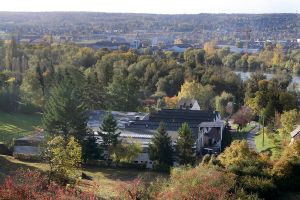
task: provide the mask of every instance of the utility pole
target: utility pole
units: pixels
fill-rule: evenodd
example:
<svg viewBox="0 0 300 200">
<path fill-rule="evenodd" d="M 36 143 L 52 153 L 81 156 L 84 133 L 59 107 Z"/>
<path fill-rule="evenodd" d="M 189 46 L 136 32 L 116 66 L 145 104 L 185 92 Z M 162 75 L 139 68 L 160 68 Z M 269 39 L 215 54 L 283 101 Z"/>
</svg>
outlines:
<svg viewBox="0 0 300 200">
<path fill-rule="evenodd" d="M 262 132 L 263 136 L 262 141 L 262 146 L 264 146 L 264 115 L 262 115 L 262 121 L 263 119 L 262 123 L 263 122 Z"/>
</svg>

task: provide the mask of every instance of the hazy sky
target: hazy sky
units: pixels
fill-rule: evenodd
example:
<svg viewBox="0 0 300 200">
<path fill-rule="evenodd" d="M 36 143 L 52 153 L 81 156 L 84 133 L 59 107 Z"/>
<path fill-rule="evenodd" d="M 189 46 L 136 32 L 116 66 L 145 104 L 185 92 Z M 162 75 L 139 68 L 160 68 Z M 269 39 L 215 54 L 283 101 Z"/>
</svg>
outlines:
<svg viewBox="0 0 300 200">
<path fill-rule="evenodd" d="M 1 0 L 0 5 L 0 11 L 84 11 L 107 12 L 122 12 L 145 13 L 175 14 L 204 13 L 296 13 L 296 11 L 300 11 L 300 0 Z"/>
</svg>

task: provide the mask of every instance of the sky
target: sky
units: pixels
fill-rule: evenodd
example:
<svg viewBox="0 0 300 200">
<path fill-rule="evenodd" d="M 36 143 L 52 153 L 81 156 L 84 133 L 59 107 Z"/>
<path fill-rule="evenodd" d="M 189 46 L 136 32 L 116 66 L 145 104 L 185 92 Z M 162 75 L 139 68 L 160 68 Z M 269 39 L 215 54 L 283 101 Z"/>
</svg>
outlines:
<svg viewBox="0 0 300 200">
<path fill-rule="evenodd" d="M 293 13 L 300 12 L 300 0 L 1 0 L 0 5 L 0 11 L 28 11 L 32 12 L 37 11 L 81 11 L 125 13 L 145 13 L 168 14 L 186 14 L 209 13 Z"/>
</svg>

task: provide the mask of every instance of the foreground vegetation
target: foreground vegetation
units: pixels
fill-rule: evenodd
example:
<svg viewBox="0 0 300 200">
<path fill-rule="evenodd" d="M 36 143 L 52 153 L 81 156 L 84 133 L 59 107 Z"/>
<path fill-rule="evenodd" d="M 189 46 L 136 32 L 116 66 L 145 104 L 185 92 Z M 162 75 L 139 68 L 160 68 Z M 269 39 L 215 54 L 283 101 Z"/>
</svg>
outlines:
<svg viewBox="0 0 300 200">
<path fill-rule="evenodd" d="M 97 167 L 83 167 L 81 171 L 94 179 L 90 183 L 94 182 L 100 186 L 97 195 L 102 198 L 109 199 L 117 196 L 118 192 L 116 188 L 122 183 L 130 182 L 137 178 L 141 178 L 145 183 L 149 183 L 155 180 L 159 177 L 161 177 L 165 179 L 168 178 L 168 174 L 149 171 L 145 170 L 127 169 L 100 168 Z M 49 170 L 49 166 L 45 163 L 40 163 L 21 161 L 9 156 L 0 155 L 0 164 L 1 162 L 0 171 L 0 183 L 3 183 L 4 179 L 7 175 L 14 175 L 19 169 L 23 169 L 38 170 L 45 173 Z M 83 184 L 83 190 L 85 187 Z"/>
</svg>

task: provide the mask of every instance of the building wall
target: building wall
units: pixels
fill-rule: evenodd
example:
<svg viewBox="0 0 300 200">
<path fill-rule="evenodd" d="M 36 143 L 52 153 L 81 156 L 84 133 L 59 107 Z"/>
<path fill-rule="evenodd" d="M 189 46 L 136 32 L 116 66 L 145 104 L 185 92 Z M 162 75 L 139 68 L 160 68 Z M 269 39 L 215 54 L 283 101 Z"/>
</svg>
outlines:
<svg viewBox="0 0 300 200">
<path fill-rule="evenodd" d="M 136 158 L 134 161 L 134 163 L 143 164 L 147 163 L 146 164 L 146 168 L 152 169 L 153 167 L 153 161 L 150 160 L 148 152 L 142 152 L 144 153 L 140 153 Z"/>
<path fill-rule="evenodd" d="M 200 106 L 199 106 L 198 102 L 195 102 L 192 107 L 191 110 L 200 110 Z"/>
</svg>

